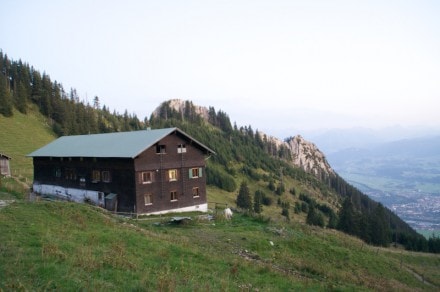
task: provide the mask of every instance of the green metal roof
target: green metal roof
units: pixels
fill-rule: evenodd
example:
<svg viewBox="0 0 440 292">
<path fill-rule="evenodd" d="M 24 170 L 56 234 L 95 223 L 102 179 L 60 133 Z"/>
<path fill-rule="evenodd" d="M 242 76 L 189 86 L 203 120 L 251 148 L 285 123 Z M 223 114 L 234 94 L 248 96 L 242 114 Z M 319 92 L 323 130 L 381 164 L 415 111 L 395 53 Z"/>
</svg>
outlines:
<svg viewBox="0 0 440 292">
<path fill-rule="evenodd" d="M 178 128 L 164 128 L 166 129 L 145 130 L 139 131 L 84 135 L 64 136 L 29 154 L 30 157 L 80 157 L 121 158 L 134 158 L 158 142 L 162 139 L 175 131 L 180 133 L 196 143 L 210 153 L 215 152 L 189 136 Z"/>
</svg>

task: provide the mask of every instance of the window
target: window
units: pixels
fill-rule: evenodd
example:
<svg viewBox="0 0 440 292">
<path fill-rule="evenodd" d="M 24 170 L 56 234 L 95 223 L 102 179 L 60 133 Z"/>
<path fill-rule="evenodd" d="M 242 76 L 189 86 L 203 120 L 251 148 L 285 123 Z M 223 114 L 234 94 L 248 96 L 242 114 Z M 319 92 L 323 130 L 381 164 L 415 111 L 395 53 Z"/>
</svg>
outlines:
<svg viewBox="0 0 440 292">
<path fill-rule="evenodd" d="M 65 172 L 65 176 L 66 180 L 76 180 L 76 173 L 75 169 L 71 168 L 66 168 Z"/>
<path fill-rule="evenodd" d="M 195 178 L 202 177 L 202 168 L 193 168 L 189 169 L 189 178 Z"/>
<path fill-rule="evenodd" d="M 86 179 L 84 177 L 80 177 L 79 181 L 80 179 L 80 185 L 81 187 L 85 187 L 86 185 Z"/>
<path fill-rule="evenodd" d="M 186 145 L 184 144 L 179 144 L 177 150 L 178 153 L 186 153 L 187 149 L 186 151 Z"/>
<path fill-rule="evenodd" d="M 103 182 L 107 182 L 107 183 L 111 181 L 110 171 L 102 171 L 102 180 Z"/>
<path fill-rule="evenodd" d="M 169 181 L 176 181 L 177 179 L 177 169 L 170 169 L 172 170 L 168 170 L 168 177 Z"/>
<path fill-rule="evenodd" d="M 93 170 L 92 173 L 92 183 L 96 183 L 100 181 L 101 179 L 101 174 L 99 170 Z"/>
<path fill-rule="evenodd" d="M 192 190 L 193 197 L 197 197 L 201 196 L 199 194 L 199 188 L 197 187 L 193 187 Z"/>
<path fill-rule="evenodd" d="M 61 170 L 58 166 L 57 169 L 56 167 L 54 171 L 54 175 L 56 178 L 60 178 L 61 176 Z"/>
<path fill-rule="evenodd" d="M 156 154 L 165 154 L 166 152 L 166 145 L 161 145 L 157 144 L 156 147 Z"/>
<path fill-rule="evenodd" d="M 154 173 L 150 171 L 146 171 L 148 172 L 142 172 L 141 175 L 141 183 L 144 184 L 152 183 L 153 181 Z"/>
<path fill-rule="evenodd" d="M 176 201 L 178 200 L 177 195 L 177 191 L 171 191 L 170 195 L 171 195 L 170 197 L 171 201 Z"/>
<path fill-rule="evenodd" d="M 145 205 L 151 205 L 153 204 L 152 195 L 153 194 L 145 194 L 144 197 L 144 201 Z"/>
</svg>

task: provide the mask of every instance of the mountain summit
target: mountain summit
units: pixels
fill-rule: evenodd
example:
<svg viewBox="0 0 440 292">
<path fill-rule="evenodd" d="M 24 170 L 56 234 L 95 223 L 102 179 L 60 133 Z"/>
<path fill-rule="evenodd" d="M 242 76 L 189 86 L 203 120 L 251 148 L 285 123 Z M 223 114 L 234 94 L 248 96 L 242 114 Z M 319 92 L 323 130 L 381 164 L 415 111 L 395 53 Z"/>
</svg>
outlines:
<svg viewBox="0 0 440 292">
<path fill-rule="evenodd" d="M 288 138 L 283 141 L 278 138 L 268 135 L 260 131 L 256 132 L 274 145 L 276 149 L 288 149 L 289 154 L 285 156 L 287 161 L 294 166 L 298 167 L 311 174 L 319 178 L 323 178 L 336 175 L 328 162 L 323 152 L 320 151 L 316 145 L 309 141 L 305 140 L 302 136 L 298 135 Z M 191 101 L 187 101 L 179 99 L 172 99 L 164 102 L 153 111 L 152 116 L 157 118 L 163 113 L 167 114 L 166 108 L 181 114 L 183 118 L 188 111 L 191 111 L 197 115 L 203 120 L 208 123 L 210 122 L 209 117 L 210 109 L 202 106 L 193 105 Z"/>
</svg>

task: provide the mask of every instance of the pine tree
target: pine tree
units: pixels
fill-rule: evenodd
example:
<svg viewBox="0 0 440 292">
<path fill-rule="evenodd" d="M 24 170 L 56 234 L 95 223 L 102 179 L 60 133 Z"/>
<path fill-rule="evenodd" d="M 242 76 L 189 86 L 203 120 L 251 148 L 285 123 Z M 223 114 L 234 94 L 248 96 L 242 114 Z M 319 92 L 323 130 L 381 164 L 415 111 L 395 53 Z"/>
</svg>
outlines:
<svg viewBox="0 0 440 292">
<path fill-rule="evenodd" d="M 350 197 L 347 197 L 344 201 L 339 213 L 339 221 L 337 227 L 337 229 L 349 234 L 354 235 L 358 235 L 358 230 L 359 230 L 357 214 L 356 213 Z"/>
<path fill-rule="evenodd" d="M 240 186 L 239 193 L 236 200 L 237 207 L 238 207 L 245 210 L 252 211 L 252 202 L 251 198 L 250 191 L 246 182 L 244 181 L 243 181 Z"/>
<path fill-rule="evenodd" d="M 254 195 L 254 212 L 258 214 L 262 212 L 262 203 L 264 195 L 264 194 L 261 190 L 257 190 Z"/>
<path fill-rule="evenodd" d="M 9 88 L 7 78 L 5 77 L 0 73 L 0 114 L 1 114 L 6 117 L 9 117 L 13 115 L 13 106 L 12 102 Z"/>
<path fill-rule="evenodd" d="M 376 207 L 370 216 L 370 235 L 371 243 L 377 245 L 388 246 L 390 241 L 390 231 L 389 224 L 387 218 L 385 214 L 385 210 L 382 204 L 378 203 Z"/>
</svg>

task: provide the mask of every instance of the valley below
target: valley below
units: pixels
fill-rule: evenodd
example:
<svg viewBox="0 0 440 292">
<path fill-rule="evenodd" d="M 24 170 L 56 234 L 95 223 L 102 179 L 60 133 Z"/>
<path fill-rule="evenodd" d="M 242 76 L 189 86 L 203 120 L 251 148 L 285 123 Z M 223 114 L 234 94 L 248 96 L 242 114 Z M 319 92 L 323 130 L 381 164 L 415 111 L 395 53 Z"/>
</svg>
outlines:
<svg viewBox="0 0 440 292">
<path fill-rule="evenodd" d="M 371 181 L 361 175 L 340 172 L 341 176 L 345 178 L 350 183 L 355 186 L 371 198 L 383 204 L 395 213 L 414 228 L 414 229 L 422 231 L 440 231 L 440 194 L 436 193 L 429 193 L 418 190 L 413 190 L 409 189 L 403 190 L 399 190 L 397 185 L 395 191 L 385 191 L 373 188 L 366 184 L 366 180 Z"/>
<path fill-rule="evenodd" d="M 425 138 L 411 139 L 382 144 L 378 146 L 367 148 L 352 148 L 330 153 L 328 159 L 333 168 L 346 180 L 373 199 L 379 201 L 398 215 L 415 229 L 429 235 L 440 230 L 440 137 L 429 137 Z"/>
</svg>

